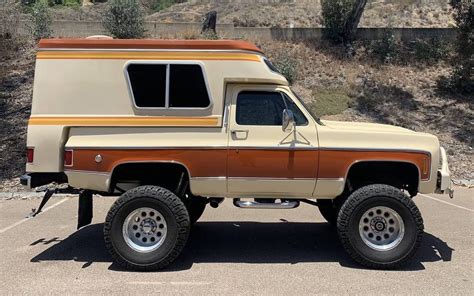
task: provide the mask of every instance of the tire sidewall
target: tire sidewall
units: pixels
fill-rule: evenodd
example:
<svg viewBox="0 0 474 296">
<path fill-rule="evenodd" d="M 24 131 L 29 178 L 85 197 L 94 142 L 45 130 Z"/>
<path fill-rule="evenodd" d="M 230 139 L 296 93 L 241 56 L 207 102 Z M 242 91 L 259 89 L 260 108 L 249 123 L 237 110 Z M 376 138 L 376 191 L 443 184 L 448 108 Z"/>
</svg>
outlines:
<svg viewBox="0 0 474 296">
<path fill-rule="evenodd" d="M 111 221 L 111 230 L 110 232 L 111 242 L 118 255 L 124 260 L 135 265 L 149 265 L 159 263 L 166 258 L 172 251 L 177 241 L 180 229 L 173 211 L 161 200 L 157 198 L 145 197 L 136 197 L 127 201 L 122 205 L 117 210 Z M 125 241 L 123 237 L 122 230 L 124 222 L 128 215 L 133 211 L 139 208 L 143 208 L 145 207 L 152 208 L 159 212 L 165 220 L 167 225 L 167 233 L 162 245 L 155 250 L 148 252 L 138 252 L 131 248 Z"/>
<path fill-rule="evenodd" d="M 361 201 L 354 209 L 350 216 L 348 226 L 348 236 L 350 243 L 358 254 L 365 259 L 375 263 L 385 264 L 389 264 L 403 260 L 407 256 L 411 253 L 416 244 L 418 235 L 416 221 L 409 208 L 392 197 L 375 195 Z M 360 220 L 363 214 L 369 209 L 377 206 L 390 208 L 399 214 L 404 224 L 405 231 L 402 240 L 397 246 L 390 250 L 382 251 L 378 251 L 371 248 L 362 240 L 359 229 Z"/>
</svg>

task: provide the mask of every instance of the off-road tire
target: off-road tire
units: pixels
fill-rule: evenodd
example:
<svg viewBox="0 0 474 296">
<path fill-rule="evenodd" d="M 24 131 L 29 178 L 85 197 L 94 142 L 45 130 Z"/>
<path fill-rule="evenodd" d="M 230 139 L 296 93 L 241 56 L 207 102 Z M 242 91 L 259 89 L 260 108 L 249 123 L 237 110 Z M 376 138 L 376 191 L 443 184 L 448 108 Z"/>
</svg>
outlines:
<svg viewBox="0 0 474 296">
<path fill-rule="evenodd" d="M 375 184 L 360 188 L 351 194 L 343 204 L 339 212 L 337 220 L 337 227 L 340 240 L 344 248 L 347 252 L 355 261 L 364 266 L 375 269 L 396 269 L 401 267 L 407 263 L 415 254 L 421 243 L 424 227 L 422 218 L 419 210 L 411 199 L 399 189 L 388 185 L 379 184 Z M 379 251 L 369 247 L 362 239 L 359 230 L 359 223 L 362 216 L 368 209 L 378 206 L 387 207 L 396 212 L 403 220 L 405 232 L 403 237 L 398 245 L 391 250 Z"/>
<path fill-rule="evenodd" d="M 106 247 L 114 260 L 124 268 L 132 270 L 145 271 L 158 270 L 164 268 L 174 261 L 179 255 L 186 244 L 190 231 L 190 222 L 189 215 L 185 206 L 181 200 L 169 190 L 156 186 L 140 186 L 126 192 L 116 200 L 108 212 L 104 226 L 104 238 Z M 164 240 L 162 245 L 157 249 L 147 253 L 141 253 L 134 250 L 128 246 L 123 237 L 122 230 L 123 224 L 126 218 L 131 212 L 140 207 L 149 207 L 154 209 L 161 213 L 167 222 L 167 235 Z"/>
<path fill-rule="evenodd" d="M 190 220 L 191 225 L 195 224 L 199 219 L 202 215 L 206 207 L 207 202 L 206 198 L 205 198 L 198 196 L 194 196 L 190 195 L 185 202 L 185 204 L 189 214 Z"/>
<path fill-rule="evenodd" d="M 319 210 L 324 219 L 330 224 L 332 225 L 336 225 L 337 221 L 338 212 L 338 208 L 335 204 L 333 200 L 327 199 L 318 199 L 317 202 Z"/>
</svg>

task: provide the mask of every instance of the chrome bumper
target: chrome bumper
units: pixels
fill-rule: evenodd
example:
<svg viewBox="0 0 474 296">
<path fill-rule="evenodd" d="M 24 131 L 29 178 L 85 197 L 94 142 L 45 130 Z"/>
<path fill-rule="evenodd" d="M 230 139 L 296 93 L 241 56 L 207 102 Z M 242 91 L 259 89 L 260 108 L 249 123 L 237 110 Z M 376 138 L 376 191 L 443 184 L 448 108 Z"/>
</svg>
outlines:
<svg viewBox="0 0 474 296">
<path fill-rule="evenodd" d="M 438 170 L 437 175 L 437 184 L 436 193 L 445 194 L 443 193 L 448 193 L 451 198 L 453 198 L 453 195 L 454 191 L 452 188 L 452 184 L 450 176 L 450 170 L 449 170 L 447 157 L 445 149 L 442 147 L 440 147 L 441 166 Z"/>
</svg>

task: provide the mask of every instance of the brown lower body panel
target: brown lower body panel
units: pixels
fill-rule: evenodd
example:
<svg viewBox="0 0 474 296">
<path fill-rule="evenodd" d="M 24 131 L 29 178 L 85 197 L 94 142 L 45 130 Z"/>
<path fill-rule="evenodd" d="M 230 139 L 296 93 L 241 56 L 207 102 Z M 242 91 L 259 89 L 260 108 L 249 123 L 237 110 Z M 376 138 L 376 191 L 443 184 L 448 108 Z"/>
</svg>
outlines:
<svg viewBox="0 0 474 296">
<path fill-rule="evenodd" d="M 176 162 L 185 166 L 192 177 L 239 177 L 284 178 L 319 178 L 332 179 L 345 178 L 352 164 L 362 161 L 399 161 L 412 163 L 418 167 L 422 180 L 428 180 L 430 176 L 430 155 L 419 152 L 337 150 L 320 150 L 242 149 L 209 149 L 203 148 L 161 149 L 76 149 L 73 153 L 73 165 L 64 169 L 69 170 L 85 171 L 107 173 L 112 173 L 115 167 L 121 164 L 133 162 Z M 94 160 L 98 154 L 103 158 L 99 164 Z"/>
</svg>

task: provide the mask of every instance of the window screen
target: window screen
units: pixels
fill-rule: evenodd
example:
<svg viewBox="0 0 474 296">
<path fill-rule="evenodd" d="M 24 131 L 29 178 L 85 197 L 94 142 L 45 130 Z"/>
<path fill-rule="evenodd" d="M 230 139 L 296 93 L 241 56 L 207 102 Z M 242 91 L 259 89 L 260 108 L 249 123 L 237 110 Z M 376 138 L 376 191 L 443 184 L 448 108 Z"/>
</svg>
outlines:
<svg viewBox="0 0 474 296">
<path fill-rule="evenodd" d="M 204 108 L 210 106 L 210 101 L 205 82 L 202 69 L 199 65 L 170 65 L 169 103 L 169 107 L 178 108 Z"/>
<path fill-rule="evenodd" d="M 294 114 L 296 125 L 300 126 L 309 123 L 301 111 L 287 96 L 278 92 L 250 91 L 240 92 L 237 98 L 236 119 L 237 124 L 242 125 L 269 125 L 282 126 L 282 115 L 285 105 L 282 98 L 284 97 L 289 108 Z"/>
<path fill-rule="evenodd" d="M 130 64 L 127 69 L 135 103 L 137 107 L 165 107 L 166 95 L 166 71 L 167 65 L 141 64 Z"/>
</svg>

